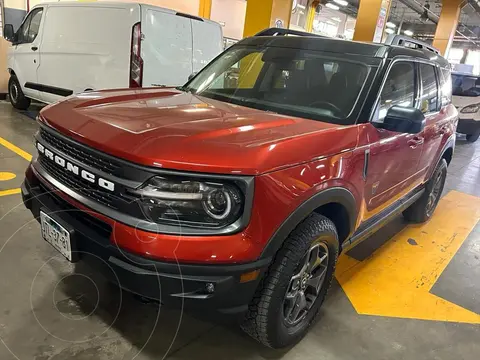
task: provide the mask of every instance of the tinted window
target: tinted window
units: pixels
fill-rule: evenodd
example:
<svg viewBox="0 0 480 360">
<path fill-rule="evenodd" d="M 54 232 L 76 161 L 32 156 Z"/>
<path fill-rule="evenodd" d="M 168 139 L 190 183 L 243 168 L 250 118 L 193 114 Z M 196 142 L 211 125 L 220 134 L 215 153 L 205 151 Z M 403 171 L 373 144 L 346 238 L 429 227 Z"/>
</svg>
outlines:
<svg viewBox="0 0 480 360">
<path fill-rule="evenodd" d="M 42 7 L 32 11 L 27 17 L 17 32 L 17 43 L 29 43 L 33 42 L 38 34 L 41 19 L 43 11 Z"/>
<path fill-rule="evenodd" d="M 435 70 L 434 66 L 427 64 L 421 63 L 419 64 L 420 70 L 422 88 L 420 100 L 420 108 L 424 114 L 425 113 L 433 112 L 438 110 L 437 106 L 438 96 L 438 89 L 436 77 Z"/>
<path fill-rule="evenodd" d="M 388 74 L 380 96 L 380 103 L 375 121 L 382 121 L 386 115 L 389 108 L 395 105 L 405 107 L 413 107 L 415 103 L 415 74 L 414 63 L 406 62 L 398 62 L 393 65 Z"/>
<path fill-rule="evenodd" d="M 452 79 L 451 74 L 449 69 L 441 69 L 440 74 L 440 79 L 441 85 L 440 83 L 441 99 L 441 105 L 442 107 L 447 105 L 451 103 L 452 93 Z"/>
<path fill-rule="evenodd" d="M 480 77 L 470 75 L 466 75 L 452 74 L 453 90 L 453 95 L 460 96 L 472 96 L 470 97 L 480 96 Z"/>
<path fill-rule="evenodd" d="M 34 41 L 38 34 L 40 26 L 43 10 L 44 9 L 36 9 L 32 14 L 31 22 L 30 22 L 27 42 L 31 43 L 32 42 Z"/>
<path fill-rule="evenodd" d="M 344 124 L 352 111 L 366 81 L 370 69 L 366 64 L 352 62 L 345 59 L 335 59 L 327 57 L 325 53 L 306 50 L 274 47 L 257 48 L 236 46 L 231 48 L 206 68 L 188 85 L 186 89 L 199 95 L 246 106 L 291 115 Z"/>
</svg>

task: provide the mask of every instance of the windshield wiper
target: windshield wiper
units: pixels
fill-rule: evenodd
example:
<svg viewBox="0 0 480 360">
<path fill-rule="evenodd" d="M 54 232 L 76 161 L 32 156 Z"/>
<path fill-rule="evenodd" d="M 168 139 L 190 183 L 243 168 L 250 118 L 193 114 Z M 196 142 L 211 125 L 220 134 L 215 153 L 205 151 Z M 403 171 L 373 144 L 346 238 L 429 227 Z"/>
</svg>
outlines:
<svg viewBox="0 0 480 360">
<path fill-rule="evenodd" d="M 195 90 L 192 88 L 187 87 L 183 86 L 178 86 L 180 87 L 176 87 L 177 90 L 193 94 L 195 94 Z"/>
</svg>

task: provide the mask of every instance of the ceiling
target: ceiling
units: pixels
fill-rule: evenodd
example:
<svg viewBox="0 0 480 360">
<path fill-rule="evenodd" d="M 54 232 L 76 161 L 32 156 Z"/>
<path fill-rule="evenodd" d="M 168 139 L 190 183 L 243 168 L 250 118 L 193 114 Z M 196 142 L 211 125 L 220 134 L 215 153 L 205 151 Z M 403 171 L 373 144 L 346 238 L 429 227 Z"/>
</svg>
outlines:
<svg viewBox="0 0 480 360">
<path fill-rule="evenodd" d="M 442 6 L 442 0 L 392 0 L 392 4 L 390 9 L 389 20 L 398 26 L 401 22 L 403 30 L 410 30 L 414 32 L 414 36 L 422 39 L 428 41 L 432 39 L 436 29 L 436 23 L 440 14 Z M 465 0 L 465 5 L 462 9 L 456 35 L 454 41 L 456 46 L 469 47 L 480 47 L 480 0 Z M 345 8 L 341 8 L 345 13 L 356 17 L 360 0 L 349 0 L 349 5 Z M 429 6 L 428 17 L 421 18 L 421 13 L 425 11 L 424 6 Z"/>
</svg>

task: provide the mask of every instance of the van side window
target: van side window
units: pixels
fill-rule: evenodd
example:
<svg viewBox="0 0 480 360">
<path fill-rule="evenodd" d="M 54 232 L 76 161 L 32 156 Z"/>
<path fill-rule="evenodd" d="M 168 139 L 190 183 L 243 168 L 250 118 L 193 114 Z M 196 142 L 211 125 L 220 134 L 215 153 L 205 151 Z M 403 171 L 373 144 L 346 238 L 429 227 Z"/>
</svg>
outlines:
<svg viewBox="0 0 480 360">
<path fill-rule="evenodd" d="M 27 42 L 29 43 L 33 42 L 36 38 L 38 34 L 40 27 L 41 20 L 43 12 L 43 9 L 39 8 L 41 9 L 36 9 L 32 16 L 29 28 Z"/>
<path fill-rule="evenodd" d="M 413 107 L 415 103 L 415 70 L 414 63 L 410 62 L 397 62 L 391 68 L 387 77 L 380 96 L 380 101 L 373 121 L 382 122 L 390 108 L 395 105 L 405 107 Z"/>
<path fill-rule="evenodd" d="M 420 99 L 420 108 L 423 113 L 433 112 L 438 110 L 437 104 L 438 98 L 438 89 L 436 77 L 435 70 L 434 66 L 427 64 L 421 63 L 419 64 L 420 72 L 422 89 Z"/>
<path fill-rule="evenodd" d="M 43 13 L 43 8 L 37 8 L 32 11 L 27 17 L 17 32 L 18 36 L 17 40 L 17 44 L 29 43 L 33 42 L 38 34 L 42 15 Z"/>
<path fill-rule="evenodd" d="M 452 99 L 452 78 L 450 70 L 445 68 L 441 68 L 443 69 L 440 69 L 440 80 L 441 102 L 441 107 L 443 107 L 451 103 Z"/>
</svg>

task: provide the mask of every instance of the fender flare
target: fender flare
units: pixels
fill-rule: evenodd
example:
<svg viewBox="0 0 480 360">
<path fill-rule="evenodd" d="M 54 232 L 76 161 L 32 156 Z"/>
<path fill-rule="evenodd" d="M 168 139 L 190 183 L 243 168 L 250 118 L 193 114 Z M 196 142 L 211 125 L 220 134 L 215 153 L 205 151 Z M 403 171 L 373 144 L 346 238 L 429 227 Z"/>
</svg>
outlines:
<svg viewBox="0 0 480 360">
<path fill-rule="evenodd" d="M 452 158 L 455 150 L 456 135 L 454 132 L 447 140 L 442 149 L 440 153 L 440 155 L 436 162 L 434 168 L 433 166 L 429 173 L 428 180 L 432 176 L 435 170 L 438 166 L 444 155 L 447 150 L 452 149 Z"/>
<path fill-rule="evenodd" d="M 339 203 L 345 207 L 349 215 L 350 233 L 347 239 L 349 238 L 355 229 L 357 217 L 357 207 L 354 195 L 348 189 L 340 187 L 333 187 L 320 192 L 314 195 L 305 201 L 289 215 L 275 232 L 266 245 L 260 257 L 261 258 L 273 257 L 280 248 L 286 239 L 296 226 L 318 208 L 323 205 L 326 205 L 330 203 Z"/>
</svg>

